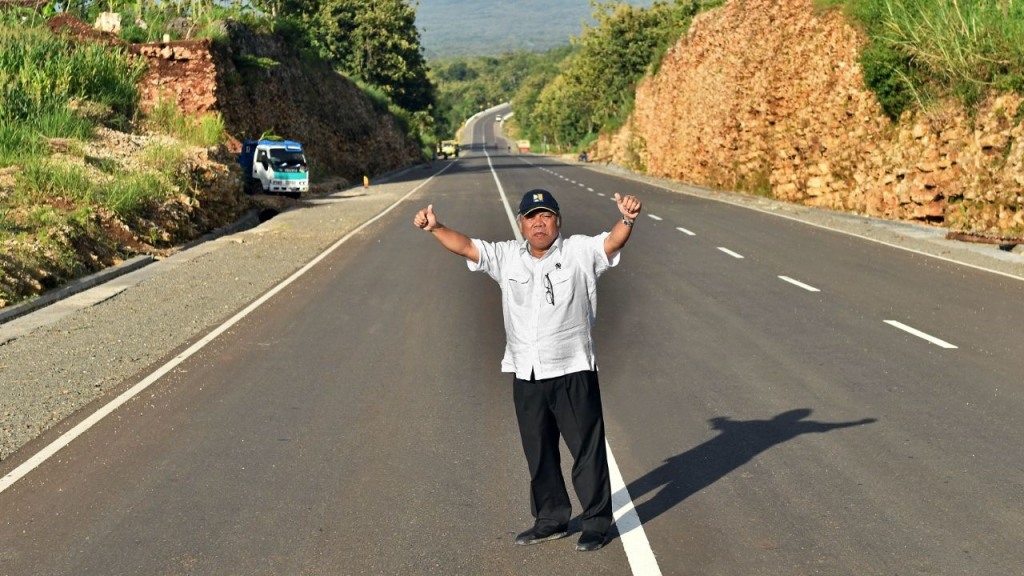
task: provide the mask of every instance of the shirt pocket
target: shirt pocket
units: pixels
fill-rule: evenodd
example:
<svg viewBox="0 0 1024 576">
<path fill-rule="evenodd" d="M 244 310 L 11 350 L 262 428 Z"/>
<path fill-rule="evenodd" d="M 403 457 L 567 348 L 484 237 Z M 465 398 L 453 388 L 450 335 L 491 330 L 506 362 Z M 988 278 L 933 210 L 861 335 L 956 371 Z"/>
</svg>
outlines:
<svg viewBox="0 0 1024 576">
<path fill-rule="evenodd" d="M 574 290 L 573 289 L 572 276 L 571 272 L 561 269 L 557 269 L 548 273 L 548 278 L 550 281 L 553 294 L 553 304 L 557 306 L 562 306 L 572 302 Z"/>
<path fill-rule="evenodd" d="M 517 307 L 525 307 L 529 306 L 532 291 L 531 278 L 528 274 L 512 274 L 507 277 L 506 286 L 508 293 L 510 302 Z"/>
</svg>

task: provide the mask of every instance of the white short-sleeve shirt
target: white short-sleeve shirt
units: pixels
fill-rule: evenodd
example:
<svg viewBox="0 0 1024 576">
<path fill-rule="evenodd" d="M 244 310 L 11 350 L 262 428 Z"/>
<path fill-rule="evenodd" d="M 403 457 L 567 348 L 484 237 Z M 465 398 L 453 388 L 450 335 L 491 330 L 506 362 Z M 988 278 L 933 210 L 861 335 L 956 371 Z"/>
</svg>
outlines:
<svg viewBox="0 0 1024 576">
<path fill-rule="evenodd" d="M 467 259 L 469 270 L 485 272 L 501 286 L 503 312 L 506 335 L 506 347 L 501 366 L 502 372 L 514 372 L 517 378 L 529 380 L 532 374 L 538 379 L 551 378 L 580 371 L 597 369 L 592 331 L 596 318 L 596 285 L 598 277 L 606 270 L 617 265 L 619 260 L 618 251 L 609 258 L 604 252 L 604 241 L 608 233 L 595 236 L 575 235 L 565 239 L 560 236 L 540 260 L 532 256 L 527 241 L 488 242 L 477 239 L 472 240 L 479 253 L 479 264 Z"/>
</svg>

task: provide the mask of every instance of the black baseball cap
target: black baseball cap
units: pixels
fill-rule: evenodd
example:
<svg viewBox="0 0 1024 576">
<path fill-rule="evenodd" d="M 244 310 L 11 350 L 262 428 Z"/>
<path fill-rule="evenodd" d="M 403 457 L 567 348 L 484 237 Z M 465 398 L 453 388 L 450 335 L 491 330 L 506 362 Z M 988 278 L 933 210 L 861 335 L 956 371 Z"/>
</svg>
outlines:
<svg viewBox="0 0 1024 576">
<path fill-rule="evenodd" d="M 537 210 L 547 210 L 557 215 L 560 214 L 558 204 L 550 192 L 542 189 L 534 189 L 524 194 L 519 206 L 519 215 L 526 215 Z"/>
</svg>

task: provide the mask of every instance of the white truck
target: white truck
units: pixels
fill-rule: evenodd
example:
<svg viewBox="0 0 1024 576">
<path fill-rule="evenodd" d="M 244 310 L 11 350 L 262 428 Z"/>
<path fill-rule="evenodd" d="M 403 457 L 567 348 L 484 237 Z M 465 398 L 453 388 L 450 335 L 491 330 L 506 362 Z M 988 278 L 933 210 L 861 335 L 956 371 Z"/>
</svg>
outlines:
<svg viewBox="0 0 1024 576">
<path fill-rule="evenodd" d="M 244 192 L 248 194 L 264 193 L 269 194 L 279 194 L 298 199 L 301 194 L 308 191 L 309 183 L 309 174 L 307 161 L 301 143 L 288 140 L 275 140 L 264 139 L 243 142 L 242 150 L 238 157 L 238 161 L 242 168 Z"/>
</svg>

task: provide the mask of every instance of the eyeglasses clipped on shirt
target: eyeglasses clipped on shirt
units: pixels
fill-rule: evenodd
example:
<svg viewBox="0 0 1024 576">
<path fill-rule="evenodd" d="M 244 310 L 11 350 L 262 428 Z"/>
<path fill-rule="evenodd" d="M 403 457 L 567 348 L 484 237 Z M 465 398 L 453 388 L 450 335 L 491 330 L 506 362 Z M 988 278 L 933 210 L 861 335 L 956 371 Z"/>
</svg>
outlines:
<svg viewBox="0 0 1024 576">
<path fill-rule="evenodd" d="M 546 299 L 549 304 L 554 305 L 554 299 L 553 286 L 549 277 L 549 274 L 545 273 L 544 275 L 545 289 L 545 293 Z"/>
</svg>

